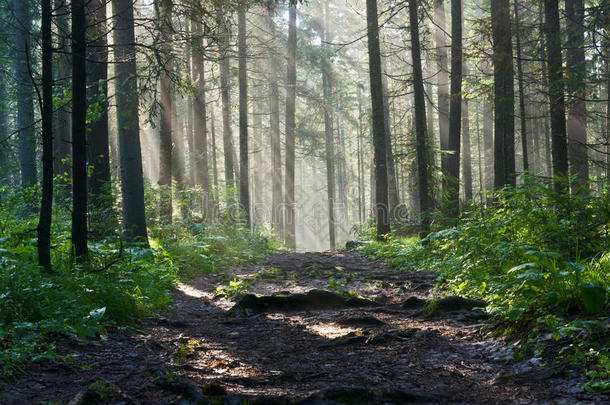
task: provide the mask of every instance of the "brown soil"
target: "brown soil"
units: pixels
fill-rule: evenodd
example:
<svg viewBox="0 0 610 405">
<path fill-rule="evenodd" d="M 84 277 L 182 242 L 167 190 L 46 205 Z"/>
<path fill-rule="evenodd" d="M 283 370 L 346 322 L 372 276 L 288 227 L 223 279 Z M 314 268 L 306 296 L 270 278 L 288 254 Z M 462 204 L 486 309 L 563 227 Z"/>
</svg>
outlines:
<svg viewBox="0 0 610 405">
<path fill-rule="evenodd" d="M 402 308 L 408 297 L 433 298 L 434 274 L 426 272 L 405 272 L 387 268 L 378 262 L 370 262 L 355 252 L 295 253 L 279 252 L 263 264 L 232 270 L 223 274 L 205 276 L 179 287 L 175 294 L 175 308 L 161 318 L 147 319 L 140 326 L 141 334 L 113 331 L 106 340 L 81 341 L 66 338 L 61 343 L 64 355 L 72 355 L 73 360 L 31 365 L 13 381 L 0 381 L 0 404 L 73 403 L 132 404 L 207 403 L 251 404 L 428 403 L 497 404 L 508 403 L 586 404 L 607 402 L 608 396 L 584 393 L 577 378 L 567 380 L 565 374 L 537 368 L 535 361 L 514 363 L 509 345 L 489 337 L 482 328 L 480 311 L 460 307 L 424 318 L 418 300 L 413 298 Z M 272 308 L 268 311 L 230 311 L 236 302 L 218 296 L 217 287 L 226 286 L 233 277 L 252 280 L 249 293 L 267 296 L 307 295 L 310 290 L 349 291 L 379 304 L 362 306 L 336 305 L 330 309 Z"/>
</svg>

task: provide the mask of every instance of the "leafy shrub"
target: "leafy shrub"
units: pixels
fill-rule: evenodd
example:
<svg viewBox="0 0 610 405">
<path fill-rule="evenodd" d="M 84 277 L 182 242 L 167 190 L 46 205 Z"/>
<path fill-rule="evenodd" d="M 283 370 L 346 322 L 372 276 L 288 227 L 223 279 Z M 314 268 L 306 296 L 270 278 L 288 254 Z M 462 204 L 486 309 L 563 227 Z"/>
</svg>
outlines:
<svg viewBox="0 0 610 405">
<path fill-rule="evenodd" d="M 237 224 L 228 222 L 206 222 L 196 223 L 185 221 L 159 227 L 151 233 L 153 241 L 162 246 L 174 259 L 177 266 L 181 269 L 180 276 L 188 278 L 198 274 L 214 272 L 237 265 L 251 263 L 262 260 L 270 253 L 279 246 L 279 242 L 271 236 L 258 231 L 252 232 Z"/>
<path fill-rule="evenodd" d="M 109 327 L 134 327 L 139 317 L 152 315 L 171 306 L 172 286 L 178 282 L 179 276 L 188 277 L 204 272 L 217 271 L 230 266 L 263 259 L 277 244 L 262 233 L 250 231 L 233 223 L 194 223 L 187 221 L 155 226 L 150 231 L 152 247 L 122 246 L 113 230 L 119 221 L 108 220 L 109 227 L 102 232 L 100 227 L 93 229 L 97 239 L 89 244 L 90 258 L 88 264 L 73 266 L 70 238 L 70 206 L 58 197 L 53 219 L 52 258 L 54 274 L 44 274 L 36 263 L 36 237 L 37 214 L 35 209 L 37 198 L 37 188 L 12 190 L 0 187 L 0 300 L 0 376 L 15 373 L 26 361 L 37 361 L 56 357 L 56 343 L 58 336 L 70 336 L 82 339 L 105 335 Z M 148 198 L 155 199 L 154 188 L 147 187 Z M 104 239 L 102 234 L 107 231 L 110 236 Z"/>
<path fill-rule="evenodd" d="M 422 240 L 391 237 L 387 243 L 370 242 L 361 249 L 369 257 L 385 259 L 389 265 L 404 269 L 430 269 L 438 272 L 441 282 L 453 293 L 486 300 L 489 304 L 487 309 L 507 333 L 518 331 L 527 335 L 533 320 L 535 327 L 531 332 L 531 336 L 539 336 L 550 331 L 556 340 L 565 339 L 566 345 L 573 344 L 565 353 L 577 351 L 586 363 L 599 362 L 608 356 L 608 350 L 602 343 L 608 336 L 606 316 L 610 277 L 610 203 L 608 196 L 572 195 L 562 194 L 528 180 L 523 185 L 494 194 L 494 204 L 488 208 L 476 207 L 465 213 L 456 227 L 435 231 Z M 567 343 L 571 338 L 576 343 Z M 591 350 L 599 355 L 591 355 Z"/>
</svg>

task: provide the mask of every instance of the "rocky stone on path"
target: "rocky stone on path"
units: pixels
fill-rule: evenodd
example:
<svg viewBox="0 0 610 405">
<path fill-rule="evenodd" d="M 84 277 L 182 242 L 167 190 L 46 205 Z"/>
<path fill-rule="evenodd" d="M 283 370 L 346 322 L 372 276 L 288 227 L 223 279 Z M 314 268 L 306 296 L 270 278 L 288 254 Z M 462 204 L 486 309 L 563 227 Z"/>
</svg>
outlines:
<svg viewBox="0 0 610 405">
<path fill-rule="evenodd" d="M 412 309 L 420 309 L 424 307 L 427 303 L 427 301 L 418 297 L 414 296 L 411 296 L 404 301 L 402 305 L 402 308 L 411 310 Z"/>
<path fill-rule="evenodd" d="M 374 306 L 379 304 L 367 299 L 352 297 L 344 297 L 335 293 L 323 290 L 314 289 L 304 294 L 298 293 L 285 296 L 257 296 L 252 294 L 248 294 L 243 297 L 231 308 L 230 313 L 234 313 L 238 312 L 247 314 L 251 313 L 272 312 L 282 312 L 316 310 L 332 310 L 348 308 Z"/>
<path fill-rule="evenodd" d="M 475 308 L 483 308 L 488 304 L 484 301 L 456 296 L 449 296 L 437 299 L 427 300 L 415 296 L 411 296 L 404 301 L 402 305 L 402 309 L 409 310 L 421 310 L 421 314 L 428 316 L 439 316 L 446 313 L 465 312 L 471 313 L 469 317 L 473 319 L 483 319 L 486 315 L 484 311 L 474 311 Z"/>
<path fill-rule="evenodd" d="M 430 301 L 427 305 L 424 311 L 426 315 L 431 316 L 439 315 L 450 312 L 463 311 L 471 311 L 475 308 L 484 308 L 488 304 L 482 300 L 472 299 L 456 296 L 448 296 L 439 299 Z"/>
<path fill-rule="evenodd" d="M 350 240 L 346 242 L 345 247 L 346 250 L 354 250 L 364 245 L 364 243 L 360 241 L 352 240 Z"/>
</svg>

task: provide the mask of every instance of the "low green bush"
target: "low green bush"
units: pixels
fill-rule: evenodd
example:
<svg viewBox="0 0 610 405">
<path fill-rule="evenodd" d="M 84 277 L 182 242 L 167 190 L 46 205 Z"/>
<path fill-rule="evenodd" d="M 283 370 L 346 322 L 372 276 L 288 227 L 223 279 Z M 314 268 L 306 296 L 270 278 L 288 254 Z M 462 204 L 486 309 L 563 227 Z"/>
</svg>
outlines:
<svg viewBox="0 0 610 405">
<path fill-rule="evenodd" d="M 566 349 L 562 353 L 567 357 L 586 359 L 582 366 L 601 365 L 608 371 L 608 349 L 604 343 L 608 336 L 608 294 L 610 290 L 610 202 L 607 196 L 569 195 L 558 193 L 542 185 L 528 180 L 524 185 L 498 192 L 489 208 L 474 207 L 463 215 L 456 227 L 434 231 L 422 240 L 415 238 L 390 238 L 387 243 L 371 242 L 361 248 L 365 255 L 386 260 L 389 265 L 404 269 L 431 269 L 439 274 L 440 284 L 455 294 L 484 299 L 489 304 L 487 310 L 494 316 L 497 331 L 520 336 L 523 349 L 540 350 L 539 337 L 550 332 L 555 341 L 564 341 Z"/>
<path fill-rule="evenodd" d="M 170 225 L 153 225 L 150 230 L 151 247 L 125 246 L 118 238 L 119 232 L 109 232 L 105 240 L 94 233 L 89 244 L 90 261 L 83 265 L 73 265 L 70 238 L 69 206 L 59 198 L 54 213 L 52 248 L 53 274 L 44 273 L 36 264 L 36 234 L 37 216 L 35 208 L 37 190 L 16 190 L 2 189 L 0 195 L 0 376 L 7 376 L 19 371 L 25 362 L 57 358 L 56 342 L 60 336 L 81 339 L 105 336 L 109 328 L 131 328 L 136 326 L 139 318 L 152 315 L 169 308 L 172 302 L 172 289 L 179 280 L 241 264 L 264 259 L 277 245 L 274 239 L 260 232 L 252 232 L 235 223 L 194 223 L 189 220 L 177 221 Z M 108 221 L 110 227 L 118 225 L 118 221 Z"/>
</svg>

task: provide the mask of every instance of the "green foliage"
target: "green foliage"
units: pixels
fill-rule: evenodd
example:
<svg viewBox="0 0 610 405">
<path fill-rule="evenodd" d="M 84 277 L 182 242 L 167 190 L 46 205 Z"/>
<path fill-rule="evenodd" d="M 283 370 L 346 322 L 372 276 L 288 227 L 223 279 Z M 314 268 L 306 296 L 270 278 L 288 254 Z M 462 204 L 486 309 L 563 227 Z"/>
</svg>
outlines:
<svg viewBox="0 0 610 405">
<path fill-rule="evenodd" d="M 52 339 L 59 335 L 73 336 L 82 339 L 105 335 L 107 328 L 132 325 L 139 316 L 152 314 L 168 306 L 171 299 L 170 290 L 175 279 L 175 268 L 167 265 L 163 258 L 165 253 L 161 251 L 148 252 L 132 251 L 119 264 L 100 272 L 90 272 L 81 268 L 57 267 L 54 275 L 45 275 L 31 260 L 24 260 L 24 254 L 18 249 L 13 250 L 4 250 L 0 258 L 0 337 L 0 361 L 2 374 L 10 374 L 18 369 L 19 364 L 27 360 L 40 360 L 54 356 Z"/>
<path fill-rule="evenodd" d="M 173 287 L 180 277 L 190 277 L 200 273 L 217 271 L 227 267 L 262 259 L 275 247 L 274 242 L 262 233 L 251 232 L 235 224 L 176 222 L 171 225 L 156 226 L 150 230 L 152 248 L 134 245 L 124 246 L 117 238 L 118 232 L 113 232 L 118 223 L 112 211 L 97 216 L 108 217 L 108 228 L 96 227 L 93 234 L 98 238 L 89 243 L 90 259 L 86 264 L 75 266 L 72 260 L 70 237 L 69 207 L 59 198 L 54 213 L 52 235 L 52 248 L 53 274 L 44 274 L 37 265 L 36 238 L 37 213 L 32 209 L 37 203 L 37 192 L 36 188 L 11 190 L 3 187 L 0 191 L 0 305 L 0 376 L 7 376 L 19 371 L 25 362 L 57 358 L 55 341 L 61 336 L 83 339 L 98 337 L 104 338 L 109 328 L 132 328 L 140 317 L 153 315 L 171 306 Z"/>
<path fill-rule="evenodd" d="M 251 263 L 262 260 L 280 244 L 269 235 L 257 231 L 252 232 L 236 224 L 227 222 L 203 222 L 197 223 L 186 221 L 161 226 L 151 232 L 151 237 L 155 243 L 162 247 L 174 258 L 177 266 L 181 269 L 180 276 L 188 278 L 204 273 L 210 273 L 241 264 Z"/>
<path fill-rule="evenodd" d="M 202 345 L 200 341 L 196 339 L 189 339 L 186 343 L 181 345 L 176 354 L 175 359 L 179 362 L 183 361 L 187 358 L 194 355 L 195 353 Z"/>
<path fill-rule="evenodd" d="M 221 286 L 216 289 L 217 294 L 225 298 L 232 300 L 237 300 L 243 296 L 251 288 L 251 284 L 248 280 L 244 279 L 236 279 L 231 280 L 227 286 Z"/>
<path fill-rule="evenodd" d="M 487 309 L 505 333 L 514 333 L 531 337 L 533 342 L 539 342 L 538 337 L 548 333 L 565 344 L 562 356 L 574 363 L 577 358 L 583 367 L 603 364 L 604 373 L 608 371 L 608 350 L 603 344 L 608 335 L 606 319 L 608 309 L 607 300 L 610 282 L 610 204 L 607 197 L 559 194 L 541 185 L 528 181 L 524 185 L 497 193 L 494 197 L 495 204 L 486 209 L 476 207 L 464 214 L 457 226 L 431 233 L 425 240 L 392 238 L 386 243 L 370 242 L 361 249 L 369 257 L 385 259 L 390 265 L 403 269 L 432 269 L 438 273 L 442 284 L 455 294 L 484 299 L 489 304 Z M 534 343 L 523 345 L 524 349 L 538 350 L 545 345 Z M 528 330 L 533 321 L 536 326 Z"/>
</svg>

